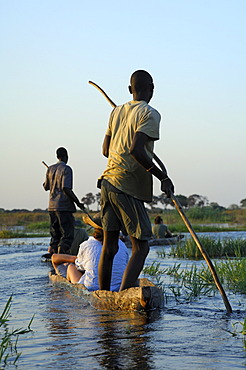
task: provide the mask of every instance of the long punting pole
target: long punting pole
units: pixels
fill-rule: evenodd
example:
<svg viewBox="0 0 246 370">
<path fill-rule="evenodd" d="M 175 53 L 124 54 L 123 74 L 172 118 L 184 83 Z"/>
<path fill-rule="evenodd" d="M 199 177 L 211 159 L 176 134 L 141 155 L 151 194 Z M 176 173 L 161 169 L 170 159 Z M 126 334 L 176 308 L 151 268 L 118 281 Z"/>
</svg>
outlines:
<svg viewBox="0 0 246 370">
<path fill-rule="evenodd" d="M 180 203 L 173 193 L 172 195 L 171 193 L 171 199 L 190 233 L 197 246 L 206 262 L 210 270 L 214 280 L 215 284 L 219 291 L 221 295 L 225 305 L 227 312 L 228 313 L 232 313 L 232 309 L 228 299 L 224 290 L 221 284 L 214 266 L 206 251 L 203 247 L 199 239 L 189 221 L 187 217 L 183 211 L 182 207 Z M 112 101 L 102 88 L 95 83 L 89 80 L 89 84 L 93 85 L 95 87 L 101 92 L 111 105 L 111 106 L 115 108 L 116 104 Z"/>
<path fill-rule="evenodd" d="M 213 277 L 215 283 L 221 295 L 228 313 L 232 313 L 232 309 L 227 297 L 218 277 L 216 270 L 213 264 L 206 251 L 203 247 L 197 235 L 191 225 L 187 217 L 183 211 L 182 207 L 180 203 L 173 193 L 171 196 L 172 201 L 184 222 L 192 237 L 201 253 L 207 264 L 210 270 Z"/>
</svg>

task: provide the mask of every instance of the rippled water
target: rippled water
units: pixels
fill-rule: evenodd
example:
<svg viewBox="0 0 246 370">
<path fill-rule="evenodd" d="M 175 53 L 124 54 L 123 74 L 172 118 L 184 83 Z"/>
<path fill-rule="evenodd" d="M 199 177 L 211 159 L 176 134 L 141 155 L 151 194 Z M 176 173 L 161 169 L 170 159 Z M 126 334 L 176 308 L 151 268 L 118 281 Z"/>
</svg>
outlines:
<svg viewBox="0 0 246 370">
<path fill-rule="evenodd" d="M 226 330 L 233 330 L 231 325 L 244 320 L 246 299 L 242 296 L 227 293 L 234 314 L 227 314 L 220 294 L 213 297 L 204 297 L 191 303 L 179 304 L 170 296 L 164 309 L 147 313 L 131 313 L 98 311 L 90 307 L 85 301 L 57 285 L 53 286 L 48 280 L 49 264 L 41 262 L 40 256 L 47 250 L 49 238 L 36 238 L 34 239 L 13 239 L 0 241 L 0 313 L 11 293 L 13 296 L 10 323 L 14 328 L 26 327 L 34 313 L 35 315 L 32 325 L 33 332 L 20 336 L 18 348 L 22 353 L 18 363 L 18 369 L 157 369 L 226 369 L 245 368 L 246 362 L 243 338 L 241 335 L 233 336 Z M 161 261 L 161 267 L 166 267 L 178 262 L 186 265 L 187 261 L 177 261 L 171 258 L 159 259 L 156 252 L 161 248 L 153 246 L 145 264 L 150 264 L 155 260 Z M 216 233 L 215 237 L 239 237 L 246 238 L 246 232 L 241 233 Z"/>
</svg>

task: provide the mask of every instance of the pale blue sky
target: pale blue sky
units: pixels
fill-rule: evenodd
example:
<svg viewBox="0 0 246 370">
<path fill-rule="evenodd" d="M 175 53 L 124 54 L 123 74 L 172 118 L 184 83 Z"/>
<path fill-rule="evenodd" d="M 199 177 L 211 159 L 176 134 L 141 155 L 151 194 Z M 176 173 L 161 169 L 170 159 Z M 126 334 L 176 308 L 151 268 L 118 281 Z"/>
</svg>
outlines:
<svg viewBox="0 0 246 370">
<path fill-rule="evenodd" d="M 242 0 L 184 0 L 131 1 L 25 0 L 0 0 L 1 72 L 0 120 L 1 124 L 1 156 L 0 160 L 1 176 L 0 208 L 10 209 L 17 208 L 47 208 L 48 196 L 42 189 L 46 169 L 41 163 L 42 159 L 49 164 L 56 162 L 55 153 L 58 146 L 65 146 L 69 153 L 69 163 L 74 171 L 74 190 L 79 199 L 89 192 L 97 193 L 96 183 L 107 163 L 101 152 L 101 147 L 111 107 L 99 92 L 87 83 L 92 80 L 101 85 L 115 102 L 119 104 L 131 99 L 127 89 L 131 73 L 138 69 L 146 69 L 153 75 L 155 91 L 151 104 L 162 114 L 161 140 L 156 143 L 156 153 L 163 160 L 176 187 L 176 194 L 190 195 L 196 193 L 207 197 L 210 202 L 216 202 L 226 207 L 232 204 L 239 204 L 241 199 L 246 198 L 246 172 L 244 166 L 246 148 L 245 141 L 245 77 L 246 1 Z M 154 181 L 154 195 L 161 194 L 159 182 Z"/>
</svg>

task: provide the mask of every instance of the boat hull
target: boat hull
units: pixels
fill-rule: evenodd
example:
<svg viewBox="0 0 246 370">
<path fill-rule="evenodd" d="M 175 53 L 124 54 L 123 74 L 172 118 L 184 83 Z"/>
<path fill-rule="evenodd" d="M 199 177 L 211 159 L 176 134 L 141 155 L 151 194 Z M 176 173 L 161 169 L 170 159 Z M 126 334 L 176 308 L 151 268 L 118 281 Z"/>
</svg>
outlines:
<svg viewBox="0 0 246 370">
<path fill-rule="evenodd" d="M 146 278 L 139 279 L 139 287 L 135 287 L 124 290 L 120 292 L 115 292 L 100 290 L 89 292 L 83 284 L 73 284 L 61 276 L 54 273 L 50 272 L 49 277 L 52 283 L 56 283 L 64 285 L 74 293 L 90 303 L 91 306 L 98 310 L 117 311 L 144 311 L 163 308 L 164 304 L 164 295 L 162 290 Z"/>
</svg>

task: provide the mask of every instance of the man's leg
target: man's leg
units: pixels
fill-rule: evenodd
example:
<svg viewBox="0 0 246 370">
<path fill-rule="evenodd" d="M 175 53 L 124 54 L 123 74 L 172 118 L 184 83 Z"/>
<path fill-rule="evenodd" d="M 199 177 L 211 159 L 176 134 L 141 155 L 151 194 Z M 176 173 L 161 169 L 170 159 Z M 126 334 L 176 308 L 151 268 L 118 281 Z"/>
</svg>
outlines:
<svg viewBox="0 0 246 370">
<path fill-rule="evenodd" d="M 102 252 L 100 258 L 98 270 L 99 274 L 99 286 L 101 290 L 110 290 L 111 279 L 112 271 L 113 260 L 116 253 L 117 253 L 119 246 L 118 248 L 119 231 L 104 231 L 104 238 Z"/>
<path fill-rule="evenodd" d="M 70 253 L 70 249 L 74 238 L 74 217 L 72 213 L 70 212 L 57 212 L 57 216 L 59 219 L 60 226 L 61 232 L 61 236 L 58 247 L 58 253 L 64 254 L 68 254 Z"/>
<path fill-rule="evenodd" d="M 50 246 L 48 250 L 49 253 L 53 254 L 58 252 L 58 246 L 61 236 L 61 234 L 59 220 L 57 217 L 56 212 L 49 212 L 50 222 L 50 233 L 51 235 Z"/>
<path fill-rule="evenodd" d="M 132 254 L 125 271 L 122 280 L 120 291 L 131 287 L 136 286 L 136 283 L 139 276 L 143 268 L 145 260 L 149 252 L 149 250 L 148 241 L 136 239 L 135 237 L 131 237 L 132 247 Z"/>
</svg>

